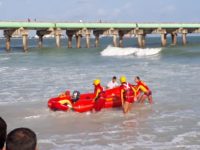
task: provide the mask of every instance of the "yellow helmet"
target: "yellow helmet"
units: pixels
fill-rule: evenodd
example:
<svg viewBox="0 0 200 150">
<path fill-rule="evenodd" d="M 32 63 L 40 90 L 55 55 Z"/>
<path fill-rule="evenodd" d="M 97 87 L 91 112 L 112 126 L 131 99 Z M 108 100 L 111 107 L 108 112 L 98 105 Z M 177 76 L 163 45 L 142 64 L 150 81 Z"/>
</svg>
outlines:
<svg viewBox="0 0 200 150">
<path fill-rule="evenodd" d="M 94 85 L 96 86 L 96 85 L 100 84 L 101 80 L 100 82 L 100 79 L 95 79 L 93 82 Z"/>
<path fill-rule="evenodd" d="M 122 83 L 126 82 L 126 77 L 125 76 L 121 76 L 120 79 L 121 84 Z"/>
</svg>

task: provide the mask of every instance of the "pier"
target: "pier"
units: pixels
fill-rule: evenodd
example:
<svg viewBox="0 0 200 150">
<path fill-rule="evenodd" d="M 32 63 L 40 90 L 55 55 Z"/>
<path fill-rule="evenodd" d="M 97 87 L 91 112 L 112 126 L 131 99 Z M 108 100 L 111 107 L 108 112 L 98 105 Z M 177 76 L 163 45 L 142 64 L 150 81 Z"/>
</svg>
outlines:
<svg viewBox="0 0 200 150">
<path fill-rule="evenodd" d="M 100 39 L 99 41 L 101 35 L 106 36 L 113 36 L 113 46 L 118 47 L 116 46 L 123 47 L 123 40 L 125 35 L 129 35 L 131 37 L 137 38 L 138 43 L 138 47 L 143 48 L 146 46 L 146 36 L 149 34 L 159 34 L 161 38 L 161 44 L 164 48 L 168 43 L 167 39 L 167 35 L 171 35 L 171 43 L 176 46 L 177 42 L 177 36 L 180 35 L 182 36 L 182 44 L 185 45 L 187 44 L 187 34 L 200 33 L 200 24 L 196 23 L 86 23 L 82 22 L 78 23 L 71 23 L 65 22 L 59 23 L 37 22 L 0 22 L 0 30 L 3 30 L 3 34 L 5 38 L 5 47 L 8 52 L 11 48 L 11 37 L 18 36 L 22 37 L 22 46 L 24 51 L 28 51 L 28 40 L 29 30 L 35 30 L 38 37 L 38 46 L 41 47 L 43 46 L 43 40 L 44 36 L 50 34 L 55 37 L 55 42 L 57 47 L 61 47 L 61 37 L 64 30 L 67 37 L 68 37 L 66 42 L 68 48 L 72 48 L 72 40 L 76 40 L 76 48 L 82 48 L 81 43 L 82 37 L 85 37 L 86 47 L 89 48 L 92 46 L 90 41 L 92 34 L 95 38 L 95 42 L 94 44 L 97 48 L 100 44 Z"/>
</svg>

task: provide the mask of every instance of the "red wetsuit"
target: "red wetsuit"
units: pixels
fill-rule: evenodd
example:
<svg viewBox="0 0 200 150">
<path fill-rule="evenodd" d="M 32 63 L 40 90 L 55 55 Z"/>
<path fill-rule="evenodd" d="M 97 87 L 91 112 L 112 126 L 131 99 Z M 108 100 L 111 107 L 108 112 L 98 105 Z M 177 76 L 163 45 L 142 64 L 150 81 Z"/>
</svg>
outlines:
<svg viewBox="0 0 200 150">
<path fill-rule="evenodd" d="M 120 93 L 121 101 L 123 102 L 127 101 L 125 102 L 133 103 L 134 101 L 135 91 L 132 85 L 128 83 L 122 83 L 120 87 Z"/>
<path fill-rule="evenodd" d="M 104 107 L 105 103 L 105 99 L 103 94 L 104 92 L 103 91 L 103 87 L 99 84 L 95 86 L 94 93 L 95 94 L 94 101 L 95 99 L 94 107 L 95 111 L 99 111 Z"/>
<path fill-rule="evenodd" d="M 95 86 L 94 92 L 95 98 L 94 96 L 95 101 L 102 96 L 103 91 L 103 87 L 99 84 Z"/>
<path fill-rule="evenodd" d="M 148 96 L 152 94 L 151 90 L 149 88 L 143 81 L 139 81 L 137 84 L 137 91 L 141 90 L 139 91 L 141 91 Z"/>
</svg>

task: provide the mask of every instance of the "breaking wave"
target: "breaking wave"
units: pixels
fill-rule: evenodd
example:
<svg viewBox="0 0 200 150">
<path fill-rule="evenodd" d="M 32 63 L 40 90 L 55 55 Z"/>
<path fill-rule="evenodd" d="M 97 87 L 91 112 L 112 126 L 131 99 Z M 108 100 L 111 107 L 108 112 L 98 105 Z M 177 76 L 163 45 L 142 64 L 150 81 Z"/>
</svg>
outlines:
<svg viewBox="0 0 200 150">
<path fill-rule="evenodd" d="M 142 56 L 150 56 L 159 54 L 162 50 L 162 48 L 144 48 L 146 49 L 138 48 L 130 48 L 132 47 L 127 48 L 123 48 L 108 46 L 108 47 L 104 49 L 101 53 L 102 56 L 125 56 L 129 55 Z"/>
</svg>

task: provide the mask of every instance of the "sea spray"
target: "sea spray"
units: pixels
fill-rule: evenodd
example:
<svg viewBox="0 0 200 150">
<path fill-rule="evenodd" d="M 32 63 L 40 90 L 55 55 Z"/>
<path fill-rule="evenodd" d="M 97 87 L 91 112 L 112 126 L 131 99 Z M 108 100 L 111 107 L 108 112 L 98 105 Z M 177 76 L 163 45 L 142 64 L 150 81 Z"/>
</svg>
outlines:
<svg viewBox="0 0 200 150">
<path fill-rule="evenodd" d="M 129 55 L 142 56 L 150 56 L 159 54 L 161 52 L 162 48 L 144 48 L 146 49 L 138 48 L 133 48 L 129 47 L 127 48 L 123 48 L 108 46 L 108 47 L 104 49 L 101 53 L 102 56 L 125 56 Z"/>
</svg>

